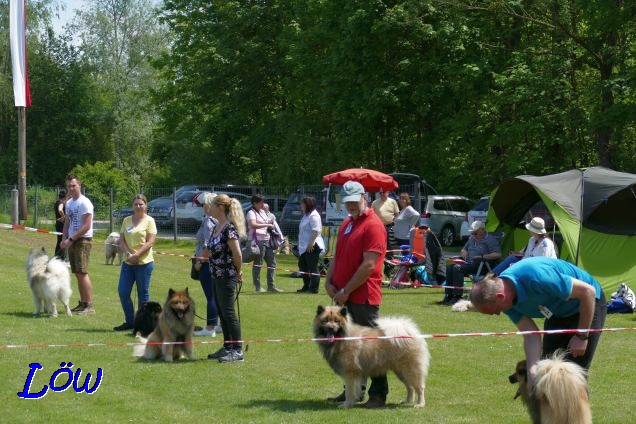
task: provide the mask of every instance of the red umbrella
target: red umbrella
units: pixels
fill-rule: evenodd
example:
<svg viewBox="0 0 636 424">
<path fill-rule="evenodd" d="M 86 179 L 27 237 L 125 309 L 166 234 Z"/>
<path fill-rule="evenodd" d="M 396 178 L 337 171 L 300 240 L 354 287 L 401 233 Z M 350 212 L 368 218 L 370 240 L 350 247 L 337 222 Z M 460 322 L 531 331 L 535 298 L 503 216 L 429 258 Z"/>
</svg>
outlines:
<svg viewBox="0 0 636 424">
<path fill-rule="evenodd" d="M 332 184 L 343 184 L 348 181 L 357 181 L 369 192 L 376 192 L 381 190 L 386 191 L 391 191 L 398 188 L 398 183 L 393 177 L 378 171 L 361 168 L 352 168 L 349 169 L 329 174 L 323 176 L 323 182 L 325 185 Z"/>
</svg>

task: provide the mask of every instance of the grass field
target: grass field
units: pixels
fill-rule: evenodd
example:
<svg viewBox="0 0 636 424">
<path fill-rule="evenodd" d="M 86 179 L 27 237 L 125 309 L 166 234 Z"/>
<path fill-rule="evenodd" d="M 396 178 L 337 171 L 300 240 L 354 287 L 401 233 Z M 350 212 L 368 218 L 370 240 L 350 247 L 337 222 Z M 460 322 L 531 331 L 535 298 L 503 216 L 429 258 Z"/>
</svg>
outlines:
<svg viewBox="0 0 636 424">
<path fill-rule="evenodd" d="M 515 389 L 506 379 L 523 355 L 521 338 L 517 336 L 431 338 L 428 342 L 432 357 L 425 409 L 418 410 L 397 405 L 405 395 L 405 388 L 391 374 L 388 407 L 381 410 L 340 410 L 323 399 L 340 392 L 342 384 L 328 367 L 311 341 L 311 324 L 317 305 L 331 303 L 324 294 L 302 295 L 295 293 L 301 284 L 299 279 L 288 278 L 289 270 L 296 270 L 295 257 L 280 255 L 276 283 L 286 292 L 281 294 L 257 294 L 252 290 L 250 271 L 246 268 L 246 284 L 239 298 L 243 335 L 248 344 L 244 363 L 222 364 L 204 358 L 220 346 L 222 338 L 198 338 L 194 349 L 200 360 L 171 363 L 139 361 L 131 356 L 133 337 L 111 330 L 124 320 L 117 294 L 118 267 L 103 265 L 103 238 L 94 240 L 90 273 L 94 287 L 96 315 L 52 318 L 34 318 L 31 294 L 26 282 L 24 264 L 29 249 L 44 246 L 50 251 L 55 243 L 54 236 L 15 230 L 0 230 L 0 266 L 4 290 L 0 302 L 0 367 L 2 422 L 15 423 L 47 422 L 66 423 L 178 422 L 183 423 L 303 423 L 348 422 L 383 423 L 529 423 L 521 400 L 513 401 Z M 634 396 L 632 371 L 636 368 L 636 332 L 628 330 L 604 332 L 590 375 L 591 400 L 596 423 L 628 423 Z M 515 327 L 503 316 L 486 316 L 475 313 L 452 313 L 449 308 L 435 305 L 443 297 L 440 289 L 385 290 L 381 314 L 401 314 L 411 316 L 426 334 L 515 331 Z M 100 367 L 103 371 L 101 386 L 92 394 L 76 393 L 72 388 L 63 392 L 48 392 L 42 399 L 22 399 L 16 395 L 24 390 L 31 362 L 42 366 L 33 379 L 30 394 L 40 391 L 63 361 L 94 375 Z M 189 260 L 176 256 L 158 255 L 151 287 L 151 299 L 163 302 L 169 288 L 189 288 L 199 306 L 197 315 L 205 316 L 204 297 L 198 282 L 189 279 Z M 607 328 L 636 327 L 634 315 L 609 315 Z M 179 254 L 191 254 L 193 245 L 159 242 L 155 250 Z M 73 306 L 78 301 L 76 283 L 73 277 Z M 43 344 L 55 344 L 59 347 L 38 347 Z"/>
</svg>

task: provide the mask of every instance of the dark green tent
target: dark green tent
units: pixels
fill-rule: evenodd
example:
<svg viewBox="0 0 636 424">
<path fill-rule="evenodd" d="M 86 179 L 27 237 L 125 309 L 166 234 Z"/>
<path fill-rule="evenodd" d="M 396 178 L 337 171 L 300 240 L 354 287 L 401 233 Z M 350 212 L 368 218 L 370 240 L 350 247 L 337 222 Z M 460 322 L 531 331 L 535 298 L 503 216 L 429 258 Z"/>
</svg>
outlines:
<svg viewBox="0 0 636 424">
<path fill-rule="evenodd" d="M 523 175 L 504 181 L 492 192 L 487 224 L 488 231 L 499 231 L 504 233 L 502 248 L 504 252 L 523 247 L 528 239 L 528 233 L 520 223 L 530 208 L 541 199 L 559 227 L 555 236 L 559 249 L 559 256 L 579 266 L 594 275 L 606 290 L 614 291 L 620 282 L 626 282 L 632 286 L 636 285 L 636 175 L 614 171 L 600 166 L 582 169 L 574 169 L 561 173 L 544 176 Z"/>
</svg>

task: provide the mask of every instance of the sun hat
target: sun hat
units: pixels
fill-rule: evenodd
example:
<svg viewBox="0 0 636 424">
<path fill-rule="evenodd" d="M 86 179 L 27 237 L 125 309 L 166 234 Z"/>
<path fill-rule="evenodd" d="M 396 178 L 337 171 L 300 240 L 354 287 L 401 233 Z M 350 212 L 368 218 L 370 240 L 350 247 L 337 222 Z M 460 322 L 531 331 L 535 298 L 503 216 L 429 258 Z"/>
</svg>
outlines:
<svg viewBox="0 0 636 424">
<path fill-rule="evenodd" d="M 365 191 L 364 187 L 359 183 L 355 181 L 347 181 L 342 187 L 340 194 L 341 194 L 342 202 L 356 202 L 360 201 L 361 197 L 364 195 Z"/>
<path fill-rule="evenodd" d="M 546 234 L 545 223 L 543 219 L 539 217 L 533 217 L 530 223 L 526 224 L 526 229 L 531 232 L 537 234 Z"/>
<path fill-rule="evenodd" d="M 485 225 L 482 221 L 476 220 L 472 222 L 470 226 L 470 233 L 472 233 L 478 230 L 486 228 L 485 227 Z"/>
</svg>

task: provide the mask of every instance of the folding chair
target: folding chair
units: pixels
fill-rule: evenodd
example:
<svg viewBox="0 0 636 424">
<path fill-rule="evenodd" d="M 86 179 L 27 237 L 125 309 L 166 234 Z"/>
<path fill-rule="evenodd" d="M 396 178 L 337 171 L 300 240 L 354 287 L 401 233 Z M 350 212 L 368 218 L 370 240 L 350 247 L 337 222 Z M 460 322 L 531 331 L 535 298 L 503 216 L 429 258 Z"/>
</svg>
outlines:
<svg viewBox="0 0 636 424">
<path fill-rule="evenodd" d="M 400 255 L 394 255 L 392 259 L 385 261 L 396 268 L 389 281 L 389 288 L 397 289 L 407 287 L 418 287 L 422 284 L 412 281 L 411 276 L 411 270 L 414 268 L 424 264 L 426 259 L 426 229 L 415 228 L 411 235 L 411 245 L 400 245 Z"/>
</svg>

